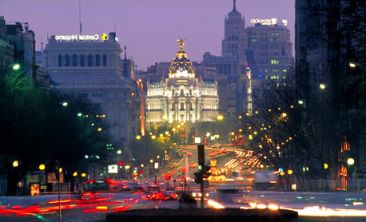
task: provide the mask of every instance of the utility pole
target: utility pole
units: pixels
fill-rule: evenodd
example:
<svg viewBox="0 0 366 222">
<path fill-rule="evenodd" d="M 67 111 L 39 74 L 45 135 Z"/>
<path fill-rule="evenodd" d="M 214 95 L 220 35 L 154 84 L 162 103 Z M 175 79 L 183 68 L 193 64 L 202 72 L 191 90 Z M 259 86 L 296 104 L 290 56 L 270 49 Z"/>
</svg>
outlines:
<svg viewBox="0 0 366 222">
<path fill-rule="evenodd" d="M 60 171 L 60 163 L 57 159 L 56 162 L 56 172 L 58 184 L 58 204 L 59 210 L 58 208 L 59 212 L 59 222 L 61 222 L 62 215 L 61 212 L 61 193 L 60 176 L 61 172 Z"/>
<path fill-rule="evenodd" d="M 201 208 L 204 208 L 204 196 L 205 198 L 204 189 L 203 173 L 203 169 L 205 162 L 204 144 L 200 144 L 197 146 L 198 150 L 198 166 L 199 170 L 198 175 L 200 178 L 199 177 L 200 187 L 201 195 L 200 200 L 200 204 Z"/>
</svg>

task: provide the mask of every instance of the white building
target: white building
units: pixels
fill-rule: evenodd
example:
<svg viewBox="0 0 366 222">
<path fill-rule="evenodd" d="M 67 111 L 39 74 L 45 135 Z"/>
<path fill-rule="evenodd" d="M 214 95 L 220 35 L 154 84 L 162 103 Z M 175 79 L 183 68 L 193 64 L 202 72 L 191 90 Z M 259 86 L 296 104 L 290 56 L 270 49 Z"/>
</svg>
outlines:
<svg viewBox="0 0 366 222">
<path fill-rule="evenodd" d="M 190 60 L 188 59 L 187 54 L 184 50 L 184 40 L 178 40 L 179 48 L 175 58 L 171 63 L 168 74 L 168 78 L 163 78 L 160 82 L 154 83 L 148 83 L 147 88 L 146 109 L 146 120 L 148 125 L 160 124 L 165 122 L 170 123 L 178 122 L 187 123 L 208 122 L 216 120 L 216 118 L 219 112 L 219 101 L 216 81 L 203 81 L 195 77 L 195 71 Z"/>
<path fill-rule="evenodd" d="M 45 66 L 53 83 L 53 87 L 67 94 L 71 95 L 84 97 L 96 104 L 100 105 L 103 113 L 101 113 L 109 127 L 108 129 L 116 145 L 125 145 L 129 138 L 135 134 L 136 128 L 133 106 L 132 98 L 131 79 L 122 77 L 122 66 L 120 54 L 122 51 L 115 33 L 109 33 L 109 35 L 104 34 L 100 35 L 57 35 L 51 37 L 45 49 L 46 57 L 46 62 Z"/>
</svg>

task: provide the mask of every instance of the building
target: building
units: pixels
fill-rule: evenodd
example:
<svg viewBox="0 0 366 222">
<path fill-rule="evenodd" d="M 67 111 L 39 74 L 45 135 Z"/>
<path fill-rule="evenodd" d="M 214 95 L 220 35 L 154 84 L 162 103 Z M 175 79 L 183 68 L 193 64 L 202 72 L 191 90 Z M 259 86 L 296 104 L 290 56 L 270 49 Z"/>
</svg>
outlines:
<svg viewBox="0 0 366 222">
<path fill-rule="evenodd" d="M 222 43 L 222 52 L 221 56 L 216 56 L 206 52 L 203 56 L 203 65 L 212 67 L 216 69 L 219 76 L 218 81 L 218 85 L 220 100 L 220 112 L 231 119 L 235 119 L 244 112 L 245 108 L 245 78 L 244 78 L 247 62 L 246 50 L 247 46 L 247 33 L 245 27 L 245 21 L 240 12 L 237 11 L 236 6 L 236 0 L 234 0 L 232 10 L 225 19 L 225 34 Z"/>
<path fill-rule="evenodd" d="M 45 66 L 53 83 L 53 87 L 67 94 L 88 99 L 93 103 L 99 105 L 103 113 L 99 116 L 105 117 L 105 121 L 108 125 L 108 130 L 116 146 L 125 146 L 129 140 L 137 133 L 137 119 L 135 109 L 135 95 L 133 85 L 130 78 L 123 77 L 122 62 L 120 55 L 122 51 L 115 33 L 109 33 L 109 35 L 105 34 L 83 35 L 55 35 L 50 38 L 45 49 L 46 58 L 46 62 Z"/>
<path fill-rule="evenodd" d="M 149 126 L 160 125 L 164 123 L 173 123 L 177 122 L 182 123 L 194 123 L 215 121 L 217 116 L 219 113 L 219 101 L 217 89 L 217 83 L 215 80 L 209 81 L 204 81 L 196 77 L 196 73 L 191 61 L 188 58 L 187 54 L 184 50 L 184 40 L 178 40 L 179 48 L 175 58 L 171 63 L 168 72 L 168 76 L 157 82 L 149 82 L 147 86 L 146 109 L 146 121 Z"/>
<path fill-rule="evenodd" d="M 248 61 L 255 74 L 254 79 L 264 79 L 265 87 L 267 89 L 272 89 L 276 87 L 285 86 L 288 84 L 289 74 L 293 66 L 292 45 L 290 38 L 290 30 L 286 27 L 287 23 L 287 19 L 280 22 L 275 18 L 270 19 L 251 19 L 251 23 L 255 23 L 254 26 L 248 27 L 247 28 L 249 42 L 247 47 Z"/>
<path fill-rule="evenodd" d="M 22 23 L 18 22 L 12 23 L 6 23 L 6 22 L 3 16 L 0 16 L 0 74 L 9 71 L 10 64 L 19 63 L 21 72 L 31 77 L 34 84 L 43 88 L 49 88 L 49 77 L 47 72 L 43 69 L 38 66 L 36 62 L 35 39 L 35 35 L 33 31 L 29 29 L 28 23 Z"/>
</svg>

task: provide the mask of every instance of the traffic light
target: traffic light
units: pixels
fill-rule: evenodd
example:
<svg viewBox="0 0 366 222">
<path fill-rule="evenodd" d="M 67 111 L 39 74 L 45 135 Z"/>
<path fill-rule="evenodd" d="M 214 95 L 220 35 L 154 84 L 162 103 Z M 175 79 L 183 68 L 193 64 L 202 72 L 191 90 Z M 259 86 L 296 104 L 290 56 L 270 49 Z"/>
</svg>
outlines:
<svg viewBox="0 0 366 222">
<path fill-rule="evenodd" d="M 198 147 L 198 165 L 203 166 L 205 162 L 205 161 L 204 145 L 203 144 L 200 144 L 196 147 Z"/>
</svg>

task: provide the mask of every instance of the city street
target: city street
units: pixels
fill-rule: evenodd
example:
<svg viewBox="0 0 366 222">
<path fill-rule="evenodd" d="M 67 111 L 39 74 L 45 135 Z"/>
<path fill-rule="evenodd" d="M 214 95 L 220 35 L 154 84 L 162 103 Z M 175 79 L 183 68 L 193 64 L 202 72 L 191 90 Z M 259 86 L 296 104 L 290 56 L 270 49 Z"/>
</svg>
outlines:
<svg viewBox="0 0 366 222">
<path fill-rule="evenodd" d="M 256 202 L 257 208 L 261 204 L 273 204 L 277 205 L 282 209 L 289 209 L 297 211 L 300 217 L 299 222 L 318 221 L 326 221 L 330 218 L 340 217 L 335 221 L 362 221 L 359 217 L 366 217 L 366 207 L 364 201 L 366 198 L 366 193 L 344 193 L 340 192 L 336 193 L 332 192 L 325 193 L 297 192 L 262 192 L 256 191 L 231 194 L 227 193 L 218 197 L 217 192 L 210 192 L 209 200 L 214 200 L 228 207 L 247 207 Z M 61 200 L 62 206 L 62 221 L 98 222 L 105 220 L 105 213 L 145 208 L 178 208 L 178 201 L 156 201 L 146 200 L 145 194 L 139 193 L 111 193 L 100 199 L 91 201 L 80 201 L 77 195 L 62 195 Z M 57 195 L 46 195 L 48 196 L 26 197 L 4 197 L 0 198 L 0 221 L 4 222 L 19 221 L 58 221 L 58 208 Z"/>
</svg>

